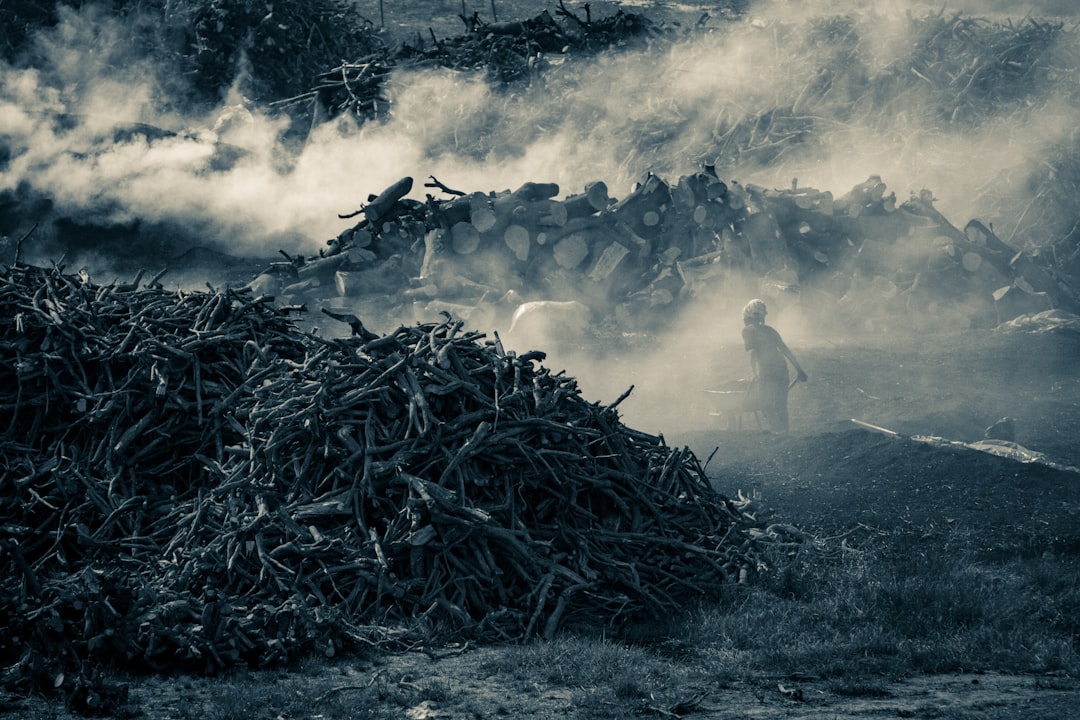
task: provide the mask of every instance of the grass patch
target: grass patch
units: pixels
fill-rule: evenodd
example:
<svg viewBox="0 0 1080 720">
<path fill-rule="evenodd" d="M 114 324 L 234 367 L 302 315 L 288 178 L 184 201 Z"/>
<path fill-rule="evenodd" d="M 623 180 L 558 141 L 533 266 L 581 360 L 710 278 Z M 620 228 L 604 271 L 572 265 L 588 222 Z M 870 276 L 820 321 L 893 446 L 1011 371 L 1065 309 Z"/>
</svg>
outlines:
<svg viewBox="0 0 1080 720">
<path fill-rule="evenodd" d="M 240 672 L 213 678 L 179 677 L 168 694 L 152 702 L 176 720 L 233 720 L 239 718 L 320 716 L 328 720 L 399 718 L 414 708 L 452 708 L 466 716 L 512 716 L 535 704 L 562 703 L 564 718 L 629 718 L 670 714 L 702 691 L 741 684 L 773 694 L 779 679 L 817 680 L 831 694 L 851 698 L 887 698 L 893 691 L 890 681 L 915 674 L 962 671 L 1037 673 L 1048 682 L 1080 673 L 1080 559 L 1073 554 L 989 559 L 970 549 L 939 553 L 922 544 L 897 545 L 894 537 L 886 544 L 849 551 L 806 555 L 746 585 L 729 585 L 721 595 L 682 614 L 639 629 L 631 641 L 581 631 L 561 633 L 551 640 L 501 647 L 460 676 L 433 662 L 430 675 L 421 663 L 406 675 L 390 669 L 381 656 L 308 660 L 288 670 Z M 472 697 L 471 684 L 490 678 L 500 685 L 504 705 Z M 27 711 L 22 717 L 40 720 L 49 715 Z"/>
<path fill-rule="evenodd" d="M 868 548 L 825 560 L 806 558 L 750 586 L 732 586 L 723 596 L 695 611 L 685 622 L 681 639 L 695 643 L 710 658 L 718 675 L 732 677 L 761 672 L 810 674 L 834 678 L 982 669 L 1009 672 L 1076 672 L 1080 667 L 1080 635 L 1076 620 L 1080 599 L 1080 565 L 1075 557 L 1047 555 L 1035 560 L 1018 558 L 987 562 L 968 552 L 940 553 L 912 546 L 905 552 Z"/>
<path fill-rule="evenodd" d="M 1074 674 L 1080 671 L 1080 563 L 1074 555 L 988 560 L 969 548 L 943 552 L 914 543 L 899 547 L 893 537 L 888 544 L 802 558 L 749 584 L 728 586 L 721 596 L 640 633 L 646 640 L 638 645 L 602 637 L 566 633 L 551 640 L 506 649 L 486 670 L 514 678 L 526 687 L 533 682 L 575 689 L 575 707 L 588 709 L 594 717 L 618 717 L 626 708 L 669 704 L 677 699 L 672 689 L 700 683 L 760 682 L 762 677 L 815 677 L 824 679 L 831 691 L 844 696 L 886 697 L 889 681 L 916 674 L 973 671 Z"/>
<path fill-rule="evenodd" d="M 557 636 L 549 641 L 538 641 L 520 646 L 509 647 L 498 662 L 486 668 L 489 672 L 501 672 L 522 681 L 537 681 L 556 686 L 579 688 L 609 687 L 620 697 L 645 695 L 662 685 L 670 672 L 669 662 L 644 649 L 601 637 L 597 638 L 566 633 Z"/>
<path fill-rule="evenodd" d="M 576 634 L 567 632 L 547 641 L 536 641 L 525 645 L 509 647 L 484 668 L 485 672 L 501 674 L 521 683 L 522 690 L 527 692 L 536 685 L 567 688 L 573 710 L 568 716 L 595 719 L 609 719 L 641 717 L 641 708 L 650 707 L 665 698 L 670 688 L 677 687 L 688 674 L 687 669 L 646 649 L 603 637 Z"/>
</svg>

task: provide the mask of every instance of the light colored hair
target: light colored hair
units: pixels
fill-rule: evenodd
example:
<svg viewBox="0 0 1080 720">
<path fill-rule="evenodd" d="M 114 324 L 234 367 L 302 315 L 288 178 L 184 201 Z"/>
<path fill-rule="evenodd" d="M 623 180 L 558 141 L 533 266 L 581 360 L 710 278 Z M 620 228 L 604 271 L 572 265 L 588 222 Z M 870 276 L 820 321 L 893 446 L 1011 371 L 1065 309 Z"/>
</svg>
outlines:
<svg viewBox="0 0 1080 720">
<path fill-rule="evenodd" d="M 763 321 L 767 313 L 766 303 L 760 299 L 752 299 L 744 306 L 742 314 L 744 323 L 748 324 L 757 320 Z"/>
</svg>

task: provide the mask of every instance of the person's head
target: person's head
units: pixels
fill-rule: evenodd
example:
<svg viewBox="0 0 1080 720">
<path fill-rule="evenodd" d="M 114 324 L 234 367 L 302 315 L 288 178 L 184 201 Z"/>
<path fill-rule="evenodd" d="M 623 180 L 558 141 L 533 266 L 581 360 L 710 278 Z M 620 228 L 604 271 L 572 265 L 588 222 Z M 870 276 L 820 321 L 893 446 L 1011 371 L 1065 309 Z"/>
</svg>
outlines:
<svg viewBox="0 0 1080 720">
<path fill-rule="evenodd" d="M 743 319 L 744 325 L 759 324 L 763 324 L 767 313 L 766 303 L 759 299 L 751 299 L 743 309 Z"/>
</svg>

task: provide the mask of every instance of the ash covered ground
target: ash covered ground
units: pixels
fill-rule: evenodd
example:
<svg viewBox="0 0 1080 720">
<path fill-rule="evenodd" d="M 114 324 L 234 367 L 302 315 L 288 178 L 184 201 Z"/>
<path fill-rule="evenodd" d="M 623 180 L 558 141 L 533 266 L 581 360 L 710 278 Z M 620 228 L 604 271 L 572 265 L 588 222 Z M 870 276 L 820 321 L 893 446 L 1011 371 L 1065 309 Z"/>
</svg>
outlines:
<svg viewBox="0 0 1080 720">
<path fill-rule="evenodd" d="M 1075 333 L 964 332 L 863 346 L 805 348 L 799 354 L 812 379 L 791 391 L 793 430 L 787 435 L 742 431 L 693 429 L 677 434 L 705 457 L 715 449 L 710 469 L 720 487 L 760 493 L 764 501 L 791 522 L 826 534 L 845 531 L 860 523 L 885 530 L 930 535 L 958 530 L 972 533 L 985 548 L 1073 551 L 1079 539 L 1074 516 L 1080 493 L 1080 451 L 1075 439 L 1080 417 L 1080 375 L 1073 360 L 1079 344 Z M 1015 419 L 1014 443 L 985 443 L 989 427 L 1005 416 Z M 893 435 L 858 426 L 855 418 L 898 433 Z"/>
</svg>

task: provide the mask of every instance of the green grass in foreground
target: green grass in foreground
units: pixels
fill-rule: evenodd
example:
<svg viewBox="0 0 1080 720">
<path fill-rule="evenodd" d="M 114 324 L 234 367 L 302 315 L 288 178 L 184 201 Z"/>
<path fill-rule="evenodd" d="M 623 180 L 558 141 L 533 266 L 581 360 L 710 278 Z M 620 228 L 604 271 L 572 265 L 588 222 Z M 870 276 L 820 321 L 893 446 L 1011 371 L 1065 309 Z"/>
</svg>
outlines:
<svg viewBox="0 0 1080 720">
<path fill-rule="evenodd" d="M 753 682 L 797 675 L 824 678 L 837 694 L 870 695 L 883 692 L 884 682 L 911 674 L 974 671 L 1074 674 L 1080 670 L 1080 558 L 1069 554 L 984 562 L 969 552 L 942 553 L 914 546 L 903 552 L 866 549 L 820 558 L 806 557 L 750 585 L 732 586 L 721 596 L 648 633 L 651 642 L 631 645 L 600 637 L 566 634 L 553 640 L 508 649 L 491 669 L 526 683 L 538 682 L 578 689 L 576 706 L 593 717 L 610 716 L 608 709 L 676 701 L 688 687 L 703 683 Z"/>
<path fill-rule="evenodd" d="M 1080 670 L 1080 557 L 1072 553 L 990 559 L 971 550 L 893 540 L 886 545 L 806 555 L 745 585 L 731 585 L 725 592 L 678 617 L 642 630 L 641 642 L 622 642 L 595 632 L 564 632 L 552 640 L 502 647 L 483 663 L 480 674 L 513 691 L 536 694 L 539 688 L 562 688 L 568 703 L 565 718 L 637 717 L 688 699 L 698 689 L 737 683 L 775 685 L 777 679 L 795 676 L 822 678 L 836 694 L 870 696 L 887 692 L 888 681 L 913 674 L 970 671 L 1077 674 Z M 175 720 L 231 720 L 256 717 L 320 717 L 326 720 L 400 717 L 405 710 L 427 701 L 478 717 L 491 715 L 460 681 L 425 677 L 404 680 L 353 669 L 348 657 L 330 661 L 311 659 L 292 669 L 177 681 L 197 684 L 204 689 L 198 703 L 175 708 Z"/>
<path fill-rule="evenodd" d="M 683 622 L 682 636 L 697 647 L 718 674 L 737 677 L 750 673 L 802 673 L 826 677 L 901 676 L 912 673 L 993 670 L 1009 672 L 1074 672 L 1080 668 L 1080 564 L 1075 556 L 1047 556 L 986 562 L 965 553 L 921 552 L 914 548 L 908 553 L 848 552 L 826 563 L 807 562 L 787 568 L 755 587 L 734 587 L 715 604 L 699 609 Z"/>
</svg>

